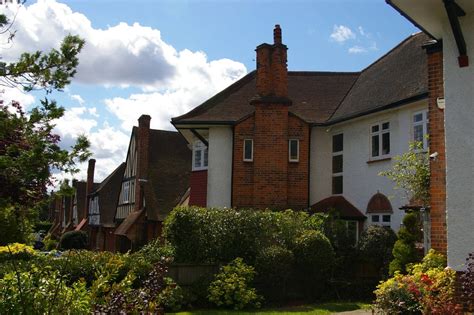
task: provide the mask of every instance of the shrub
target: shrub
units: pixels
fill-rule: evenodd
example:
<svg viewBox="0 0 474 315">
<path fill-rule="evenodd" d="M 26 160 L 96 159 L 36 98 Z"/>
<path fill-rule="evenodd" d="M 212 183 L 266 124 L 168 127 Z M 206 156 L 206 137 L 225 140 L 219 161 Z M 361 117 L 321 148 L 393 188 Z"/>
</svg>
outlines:
<svg viewBox="0 0 474 315">
<path fill-rule="evenodd" d="M 456 272 L 443 266 L 444 260 L 442 256 L 430 250 L 429 254 L 423 259 L 422 263 L 416 264 L 409 267 L 407 275 L 403 275 L 397 272 L 394 277 L 380 284 L 375 292 L 376 296 L 375 307 L 387 314 L 460 314 L 460 306 L 456 304 L 454 300 Z"/>
<path fill-rule="evenodd" d="M 466 260 L 466 270 L 461 276 L 461 284 L 462 298 L 466 301 L 468 309 L 472 311 L 474 308 L 474 253 L 470 253 Z"/>
<path fill-rule="evenodd" d="M 253 264 L 257 256 L 263 249 L 272 245 L 278 245 L 291 250 L 294 246 L 295 241 L 305 230 L 323 228 L 325 216 L 317 214 L 311 216 L 304 212 L 287 210 L 283 212 L 225 209 L 209 209 L 194 207 L 175 208 L 166 219 L 164 230 L 165 239 L 175 248 L 175 262 L 194 263 L 227 263 L 238 257 L 242 257 L 246 262 Z"/>
<path fill-rule="evenodd" d="M 247 307 L 251 307 L 260 308 L 262 298 L 258 295 L 255 289 L 250 287 L 255 275 L 254 268 L 245 264 L 241 258 L 237 258 L 229 264 L 221 268 L 220 272 L 216 276 L 214 281 L 210 285 L 208 289 L 208 300 L 218 306 L 231 307 L 237 310 Z"/>
<path fill-rule="evenodd" d="M 372 225 L 367 228 L 361 235 L 358 245 L 360 256 L 363 260 L 373 265 L 379 271 L 379 275 L 384 278 L 388 273 L 388 266 L 393 257 L 392 251 L 397 237 L 393 230 L 390 228 Z"/>
<path fill-rule="evenodd" d="M 47 251 L 51 251 L 57 249 L 58 245 L 58 241 L 51 237 L 51 235 L 47 235 L 44 240 L 45 250 Z"/>
<path fill-rule="evenodd" d="M 88 244 L 88 236 L 86 232 L 82 231 L 70 231 L 63 234 L 60 240 L 60 247 L 62 250 L 75 249 L 86 249 Z"/>
<path fill-rule="evenodd" d="M 408 265 L 419 261 L 421 257 L 417 251 L 415 244 L 421 237 L 418 216 L 414 213 L 407 213 L 403 220 L 403 227 L 401 227 L 398 233 L 398 240 L 395 242 L 392 253 L 394 258 L 389 266 L 389 272 L 391 276 L 397 271 L 404 273 Z"/>
<path fill-rule="evenodd" d="M 69 287 L 57 271 L 46 270 L 43 266 L 41 268 L 37 267 L 33 267 L 30 271 L 17 273 L 7 273 L 0 281 L 0 314 L 89 314 L 91 309 L 90 306 L 90 296 L 88 293 L 84 282 L 76 282 Z"/>
<path fill-rule="evenodd" d="M 272 246 L 263 250 L 256 258 L 255 267 L 257 274 L 256 281 L 257 287 L 263 294 L 267 300 L 276 301 L 285 299 L 288 287 L 288 283 L 293 274 L 295 260 L 292 252 L 289 250 L 279 246 Z"/>
<path fill-rule="evenodd" d="M 176 312 L 180 310 L 184 301 L 183 292 L 180 286 L 175 283 L 172 278 L 166 277 L 164 279 L 165 285 L 163 289 L 160 293 L 158 299 L 158 303 L 163 306 L 166 311 Z"/>
<path fill-rule="evenodd" d="M 325 284 L 329 278 L 332 265 L 334 264 L 334 251 L 327 237 L 318 231 L 310 230 L 303 233 L 296 241 L 295 247 L 293 251 L 296 261 L 297 269 L 299 273 L 300 280 L 305 284 L 306 293 L 312 296 L 317 296 L 321 294 Z"/>
<path fill-rule="evenodd" d="M 32 247 L 24 244 L 16 243 L 12 243 L 14 244 L 9 244 L 5 246 L 0 246 L 0 262 L 6 261 L 9 260 L 28 260 L 34 257 L 36 253 Z"/>
</svg>

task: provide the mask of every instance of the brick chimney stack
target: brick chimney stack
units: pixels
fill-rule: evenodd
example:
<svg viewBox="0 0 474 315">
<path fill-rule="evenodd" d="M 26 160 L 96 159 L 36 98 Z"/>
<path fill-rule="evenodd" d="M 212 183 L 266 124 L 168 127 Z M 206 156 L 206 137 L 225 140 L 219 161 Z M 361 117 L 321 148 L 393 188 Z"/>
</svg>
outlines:
<svg viewBox="0 0 474 315">
<path fill-rule="evenodd" d="M 287 46 L 282 43 L 282 34 L 280 26 L 277 24 L 274 29 L 274 41 L 273 45 L 265 43 L 256 47 L 257 59 L 257 92 L 258 96 L 252 103 L 266 102 L 291 104 L 291 102 L 288 98 L 288 81 L 287 58 Z"/>
<path fill-rule="evenodd" d="M 85 195 L 86 200 L 85 205 L 86 205 L 85 209 L 85 213 L 82 213 L 82 217 L 79 219 L 84 219 L 82 218 L 88 219 L 89 203 L 89 194 L 91 194 L 93 190 L 94 182 L 94 176 L 96 159 L 90 159 L 88 162 L 87 176 L 86 189 L 86 197 Z"/>
<path fill-rule="evenodd" d="M 151 117 L 148 115 L 141 115 L 137 122 L 139 122 L 137 138 L 137 161 L 138 161 L 135 187 L 136 191 L 135 211 L 140 211 L 143 207 L 143 187 L 148 177 L 149 150 L 150 125 Z"/>
</svg>

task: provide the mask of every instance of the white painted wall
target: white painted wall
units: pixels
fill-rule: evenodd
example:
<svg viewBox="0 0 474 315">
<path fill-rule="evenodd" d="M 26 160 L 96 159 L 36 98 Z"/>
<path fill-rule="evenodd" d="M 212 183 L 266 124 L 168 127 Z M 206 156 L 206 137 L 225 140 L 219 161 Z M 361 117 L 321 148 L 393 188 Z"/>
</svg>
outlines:
<svg viewBox="0 0 474 315">
<path fill-rule="evenodd" d="M 396 232 L 399 228 L 404 214 L 398 207 L 407 204 L 405 193 L 400 190 L 393 190 L 394 185 L 392 181 L 377 174 L 382 171 L 389 169 L 393 162 L 393 158 L 389 161 L 380 161 L 368 164 L 370 157 L 370 126 L 378 122 L 390 121 L 391 158 L 408 150 L 409 143 L 412 139 L 412 117 L 415 112 L 429 108 L 426 100 L 401 107 L 397 109 L 383 112 L 348 121 L 331 127 L 313 127 L 311 135 L 310 187 L 310 203 L 313 204 L 332 195 L 332 136 L 339 133 L 344 133 L 343 170 L 343 196 L 364 214 L 365 214 L 369 200 L 378 191 L 386 195 L 390 200 L 393 210 L 391 226 Z M 366 224 L 370 221 L 368 217 Z"/>
<path fill-rule="evenodd" d="M 470 65 L 464 68 L 459 68 L 457 58 L 459 54 L 449 25 L 444 25 L 443 48 L 444 54 L 445 98 L 446 105 L 445 114 L 447 180 L 447 220 L 448 254 L 448 265 L 458 270 L 462 269 L 468 253 L 474 252 L 474 18 L 473 14 L 468 14 L 460 19 L 461 25 L 467 46 Z"/>
<path fill-rule="evenodd" d="M 209 127 L 209 152 L 207 198 L 207 207 L 231 207 L 231 190 L 232 168 L 233 130 L 228 126 L 223 126 L 221 127 Z"/>
</svg>

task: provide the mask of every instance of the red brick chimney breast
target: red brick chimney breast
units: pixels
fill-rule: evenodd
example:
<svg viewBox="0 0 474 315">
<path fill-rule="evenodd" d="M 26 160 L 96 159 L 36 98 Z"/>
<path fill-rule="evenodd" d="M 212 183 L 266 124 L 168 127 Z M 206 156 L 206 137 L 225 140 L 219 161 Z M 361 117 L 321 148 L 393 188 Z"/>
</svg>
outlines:
<svg viewBox="0 0 474 315">
<path fill-rule="evenodd" d="M 137 137 L 137 172 L 135 182 L 135 199 L 135 211 L 140 211 L 143 207 L 143 193 L 142 189 L 145 182 L 140 182 L 140 178 L 142 181 L 147 179 L 148 172 L 149 154 L 149 148 L 150 126 L 151 117 L 148 115 L 141 115 L 138 121 L 139 123 Z"/>
</svg>

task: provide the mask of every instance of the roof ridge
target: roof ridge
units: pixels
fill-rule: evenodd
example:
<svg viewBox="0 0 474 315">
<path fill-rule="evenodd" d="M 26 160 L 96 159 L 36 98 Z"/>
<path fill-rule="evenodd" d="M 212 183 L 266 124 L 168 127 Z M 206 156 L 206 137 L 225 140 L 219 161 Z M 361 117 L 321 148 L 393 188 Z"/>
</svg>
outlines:
<svg viewBox="0 0 474 315">
<path fill-rule="evenodd" d="M 361 71 L 350 72 L 332 71 L 306 71 L 302 70 L 304 71 L 288 71 L 288 75 L 299 75 L 303 76 L 320 75 L 353 75 L 360 74 Z"/>
</svg>

